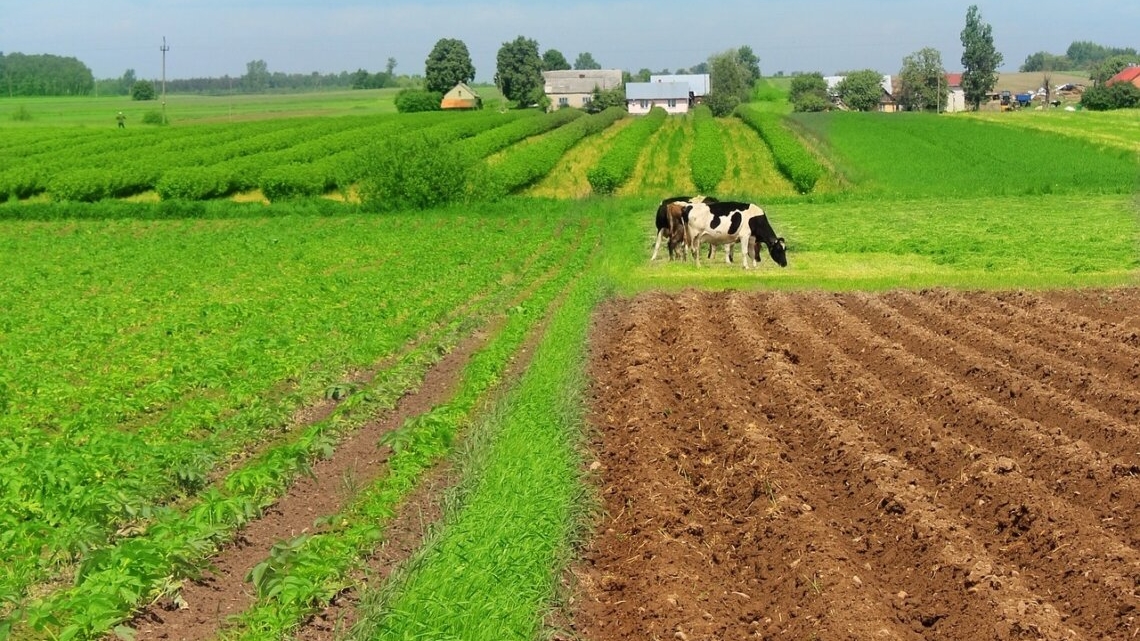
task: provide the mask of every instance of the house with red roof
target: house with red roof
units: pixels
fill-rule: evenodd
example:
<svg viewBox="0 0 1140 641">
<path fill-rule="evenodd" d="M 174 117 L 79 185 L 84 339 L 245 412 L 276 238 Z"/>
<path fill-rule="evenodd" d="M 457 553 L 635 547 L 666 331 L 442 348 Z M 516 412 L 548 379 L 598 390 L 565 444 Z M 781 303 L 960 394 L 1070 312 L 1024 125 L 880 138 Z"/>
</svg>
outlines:
<svg viewBox="0 0 1140 641">
<path fill-rule="evenodd" d="M 943 105 L 943 111 L 951 113 L 965 111 L 967 108 L 964 90 L 962 86 L 962 73 L 948 73 L 945 75 L 947 90 L 946 99 Z"/>
<path fill-rule="evenodd" d="M 1119 82 L 1131 83 L 1140 89 L 1140 65 L 1134 65 L 1126 68 L 1106 81 L 1104 87 L 1110 87 Z"/>
</svg>

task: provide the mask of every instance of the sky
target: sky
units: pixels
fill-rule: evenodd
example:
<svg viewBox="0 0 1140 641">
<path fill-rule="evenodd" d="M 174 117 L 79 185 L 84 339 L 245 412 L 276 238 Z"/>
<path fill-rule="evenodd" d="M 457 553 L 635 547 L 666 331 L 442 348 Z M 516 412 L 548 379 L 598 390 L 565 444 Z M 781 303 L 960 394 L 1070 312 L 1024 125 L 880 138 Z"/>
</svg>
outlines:
<svg viewBox="0 0 1140 641">
<path fill-rule="evenodd" d="M 927 46 L 939 50 L 947 71 L 961 70 L 961 34 L 970 2 L 935 0 L 615 0 L 611 1 L 577 0 L 195 0 L 0 0 L 0 52 L 72 56 L 89 66 L 97 78 L 115 78 L 132 68 L 139 78 L 161 78 L 163 64 L 162 43 L 166 40 L 165 69 L 167 79 L 245 75 L 249 61 L 264 60 L 270 72 L 298 73 L 384 70 L 388 58 L 395 58 L 397 74 L 422 74 L 427 56 L 437 41 L 449 37 L 465 42 L 476 70 L 476 82 L 492 82 L 498 48 L 521 35 L 538 41 L 540 52 L 556 48 L 572 63 L 580 52 L 589 52 L 602 67 L 632 71 L 689 68 L 724 50 L 748 45 L 759 58 L 762 74 L 820 71 L 828 76 L 846 70 L 873 69 L 883 73 L 897 73 L 904 57 Z M 1073 41 L 1090 41 L 1110 47 L 1140 47 L 1140 3 L 1136 0 L 1006 0 L 977 4 L 983 20 L 992 27 L 996 48 L 1004 57 L 1003 71 L 1016 71 L 1028 55 L 1042 50 L 1062 55 Z"/>
</svg>

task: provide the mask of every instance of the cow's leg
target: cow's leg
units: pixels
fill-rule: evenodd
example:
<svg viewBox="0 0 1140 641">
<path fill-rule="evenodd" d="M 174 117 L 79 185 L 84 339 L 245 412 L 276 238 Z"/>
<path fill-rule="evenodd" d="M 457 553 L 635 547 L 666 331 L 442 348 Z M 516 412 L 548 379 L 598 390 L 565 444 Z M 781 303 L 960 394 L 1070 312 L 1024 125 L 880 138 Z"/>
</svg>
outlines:
<svg viewBox="0 0 1140 641">
<path fill-rule="evenodd" d="M 651 261 L 657 260 L 660 246 L 661 244 L 664 231 L 663 229 L 658 229 L 656 239 L 656 241 L 653 253 L 651 257 Z"/>
<path fill-rule="evenodd" d="M 742 262 L 744 269 L 749 269 L 749 265 L 748 244 L 749 236 L 743 234 L 740 238 L 740 242 L 742 257 Z"/>
</svg>

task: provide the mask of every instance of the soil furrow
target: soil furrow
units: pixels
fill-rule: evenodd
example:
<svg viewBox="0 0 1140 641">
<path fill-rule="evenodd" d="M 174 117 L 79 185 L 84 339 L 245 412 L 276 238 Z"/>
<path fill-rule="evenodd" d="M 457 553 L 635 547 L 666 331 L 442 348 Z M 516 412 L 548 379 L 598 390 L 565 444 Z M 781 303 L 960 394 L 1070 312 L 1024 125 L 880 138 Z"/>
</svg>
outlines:
<svg viewBox="0 0 1140 641">
<path fill-rule="evenodd" d="M 1044 559 L 1046 567 L 1027 579 L 1034 581 L 1039 592 L 1080 568 L 1103 568 L 1077 581 L 1080 594 L 1101 594 L 1104 603 L 1128 603 L 1140 572 L 1140 555 L 1103 529 L 1102 514 L 1087 509 L 1084 505 L 1045 499 L 1051 492 L 1040 481 L 1024 476 L 1016 463 L 942 429 L 935 415 L 926 414 L 907 398 L 888 389 L 867 372 L 884 372 L 872 357 L 862 362 L 846 358 L 834 344 L 839 343 L 860 354 L 873 353 L 880 347 L 868 332 L 834 333 L 822 340 L 822 327 L 813 326 L 811 305 L 795 306 L 781 299 L 775 314 L 785 326 L 794 328 L 791 341 L 805 347 L 799 361 L 814 369 L 802 377 L 829 381 L 821 392 L 821 403 L 850 406 L 838 409 L 842 415 L 858 421 L 915 466 L 938 478 L 938 505 L 952 506 L 990 550 L 999 550 L 1014 574 Z M 1103 625 L 1116 617 L 1115 607 L 1090 609 L 1079 605 L 1084 621 L 1073 620 L 1073 625 Z M 1059 589 L 1049 597 L 1061 611 L 1074 611 L 1072 596 Z M 847 325 L 824 316 L 822 326 L 847 329 Z M 1070 544 L 1077 533 L 1091 545 L 1074 549 Z M 809 308 L 801 317 L 794 311 L 800 307 Z M 1012 549 L 1025 549 L 1025 553 L 1011 554 Z M 822 362 L 809 362 L 825 354 Z"/>
<path fill-rule="evenodd" d="M 1015 387 L 1017 381 L 1012 381 L 1009 387 L 996 387 L 995 392 L 1019 400 L 1042 396 L 1048 398 L 1048 405 L 1039 411 L 1046 413 L 1058 413 L 1058 404 L 1069 408 L 1076 400 L 1088 408 L 1089 418 L 1095 422 L 1100 412 L 1119 424 L 1136 445 L 1133 451 L 1140 451 L 1140 429 L 1133 429 L 1127 424 L 1140 418 L 1140 394 L 1133 385 L 1102 371 L 1096 363 L 1087 361 L 1079 365 L 1057 357 L 1047 350 L 1018 343 L 1008 336 L 1016 331 L 1009 324 L 1000 332 L 978 326 L 973 308 L 948 310 L 930 296 L 907 293 L 896 293 L 884 297 L 884 301 L 917 324 L 943 335 L 954 334 L 957 341 L 969 345 L 971 350 L 989 358 L 984 369 L 994 372 L 982 378 L 988 382 L 1002 378 L 1012 370 L 1041 385 L 1036 395 L 1019 395 Z M 1116 444 L 1119 437 L 1114 434 L 1106 437 Z M 961 318 L 968 318 L 970 322 L 961 322 Z"/>
<path fill-rule="evenodd" d="M 988 615 L 1000 617 L 999 625 L 1038 632 L 1053 639 L 1070 633 L 1056 607 L 1021 579 L 1017 568 L 987 549 L 986 540 L 963 528 L 955 514 L 943 507 L 929 478 L 898 457 L 889 454 L 863 426 L 864 421 L 845 419 L 826 403 L 813 376 L 804 371 L 810 366 L 804 359 L 782 356 L 768 360 L 769 380 L 778 383 L 773 391 L 788 403 L 801 430 L 781 432 L 780 439 L 795 437 L 796 448 L 809 450 L 824 474 L 817 480 L 822 487 L 832 486 L 832 495 L 841 498 L 847 509 L 847 518 L 893 544 L 892 554 L 906 558 L 916 570 L 905 592 L 920 595 L 907 614 L 918 632 L 927 627 L 931 633 L 963 638 L 977 636 L 976 623 Z M 739 336 L 764 335 L 746 314 L 736 314 Z M 804 325 L 794 312 L 786 317 L 788 326 Z M 851 513 L 853 503 L 863 507 L 866 514 Z M 812 349 L 809 360 L 821 355 Z M 886 565 L 879 559 L 873 566 Z"/>
<path fill-rule="evenodd" d="M 1140 380 L 1140 350 L 1089 330 L 1089 323 L 1083 320 L 1079 326 L 1068 326 L 1049 317 L 1040 317 L 1020 307 L 987 295 L 946 291 L 935 300 L 947 308 L 953 317 L 967 317 L 971 323 L 982 324 L 1000 334 L 1009 333 L 1011 339 L 1020 344 L 1031 345 L 1051 353 L 1077 366 L 1094 368 L 1106 376 L 1113 377 L 1134 388 Z M 1101 325 L 1103 318 L 1098 321 L 1099 332 L 1119 329 L 1120 325 Z"/>
<path fill-rule="evenodd" d="M 1105 340 L 1135 353 L 1140 350 L 1140 316 L 1137 312 L 1135 289 L 1122 290 L 1053 292 L 1045 294 L 1018 292 L 995 295 L 994 302 L 1002 306 L 1020 310 L 1036 323 L 1056 327 L 1062 327 L 1094 340 Z"/>
</svg>

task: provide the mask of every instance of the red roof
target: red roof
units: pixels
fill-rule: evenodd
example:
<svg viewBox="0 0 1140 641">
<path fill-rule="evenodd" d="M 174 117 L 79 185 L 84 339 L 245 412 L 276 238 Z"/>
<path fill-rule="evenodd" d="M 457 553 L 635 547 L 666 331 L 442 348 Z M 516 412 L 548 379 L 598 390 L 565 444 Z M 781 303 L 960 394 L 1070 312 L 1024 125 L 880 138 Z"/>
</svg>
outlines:
<svg viewBox="0 0 1140 641">
<path fill-rule="evenodd" d="M 1119 82 L 1128 82 L 1136 85 L 1140 88 L 1140 66 L 1130 66 L 1106 81 L 1105 86 L 1111 86 Z"/>
<path fill-rule="evenodd" d="M 952 87 L 957 86 L 961 86 L 963 73 L 947 73 L 946 76 L 947 84 Z"/>
</svg>

